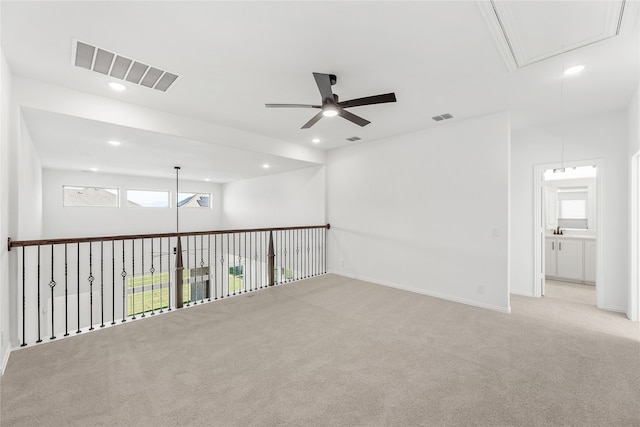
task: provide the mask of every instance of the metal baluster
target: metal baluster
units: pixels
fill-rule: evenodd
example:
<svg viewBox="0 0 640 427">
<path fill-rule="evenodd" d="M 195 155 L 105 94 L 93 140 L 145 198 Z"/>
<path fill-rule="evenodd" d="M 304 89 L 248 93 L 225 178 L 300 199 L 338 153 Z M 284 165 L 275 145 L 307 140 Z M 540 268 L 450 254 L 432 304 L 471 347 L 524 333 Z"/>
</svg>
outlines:
<svg viewBox="0 0 640 427">
<path fill-rule="evenodd" d="M 214 300 L 217 300 L 217 270 L 217 236 L 218 235 L 214 234 L 214 257 L 213 255 L 214 261 L 213 265 L 214 269 Z"/>
<path fill-rule="evenodd" d="M 208 278 L 206 284 L 206 295 L 209 302 L 211 301 L 211 286 L 212 282 L 211 277 L 211 234 L 208 234 L 208 240 L 207 251 L 208 255 L 207 272 L 207 276 Z"/>
<path fill-rule="evenodd" d="M 65 268 L 64 266 L 65 276 L 65 332 L 64 336 L 69 336 L 68 329 L 68 272 L 67 249 L 67 245 L 65 242 L 64 249 L 64 262 Z"/>
<path fill-rule="evenodd" d="M 226 273 L 227 279 L 227 297 L 231 296 L 230 295 L 230 280 L 228 272 L 228 268 L 227 267 L 227 271 L 223 271 L 223 275 L 224 274 Z M 231 247 L 229 242 L 230 236 L 230 234 L 227 234 L 227 258 L 230 258 L 229 252 Z M 229 267 L 231 263 L 229 259 L 228 264 Z"/>
<path fill-rule="evenodd" d="M 132 274 L 130 283 L 132 284 L 132 311 L 131 309 L 132 319 L 135 320 L 136 319 L 135 298 L 136 291 L 135 274 L 135 239 L 132 239 Z"/>
<path fill-rule="evenodd" d="M 76 307 L 77 313 L 77 329 L 76 334 L 81 333 L 80 324 L 80 268 L 80 242 L 78 242 L 77 245 L 77 309 Z"/>
<path fill-rule="evenodd" d="M 288 248 L 287 244 L 288 240 L 288 230 L 284 230 L 283 233 L 282 243 L 283 249 L 282 247 L 283 254 L 282 263 L 284 267 L 283 270 L 283 281 L 285 284 L 288 280 L 287 275 L 288 265 L 287 267 L 288 259 Z"/>
<path fill-rule="evenodd" d="M 263 252 L 263 238 L 264 232 L 260 232 L 259 237 L 260 248 L 258 260 L 259 260 L 258 264 L 260 265 L 260 279 L 259 277 L 260 283 L 260 289 L 262 289 L 263 288 L 264 276 L 262 268 L 262 261 L 261 263 Z"/>
<path fill-rule="evenodd" d="M 236 280 L 235 276 L 236 270 L 236 247 L 235 243 L 236 237 L 236 233 L 234 233 L 232 238 L 233 242 L 233 291 L 233 295 L 236 295 Z M 228 279 L 231 281 L 231 278 Z"/>
<path fill-rule="evenodd" d="M 327 255 L 326 240 L 327 230 L 325 227 L 323 234 L 323 245 L 324 261 L 323 270 L 326 275 L 327 263 Z"/>
<path fill-rule="evenodd" d="M 248 240 L 248 258 L 245 258 L 245 262 L 247 267 L 247 271 L 245 273 L 244 277 L 245 281 L 248 281 L 249 285 L 249 292 L 253 292 L 252 271 L 253 271 L 252 262 L 253 258 L 252 253 L 252 232 L 249 232 Z"/>
<path fill-rule="evenodd" d="M 54 289 L 56 285 L 54 278 L 54 246 L 52 243 L 51 248 L 51 279 L 49 285 L 51 292 L 51 335 L 50 339 L 52 340 L 56 338 L 55 334 L 54 313 Z"/>
<path fill-rule="evenodd" d="M 246 285 L 247 281 L 247 272 L 245 267 L 247 262 L 247 256 L 246 258 L 247 252 L 247 233 L 243 233 L 244 235 L 244 263 L 242 272 L 243 278 L 243 284 L 245 294 L 247 291 Z"/>
<path fill-rule="evenodd" d="M 104 264 L 103 245 L 104 241 L 100 241 L 101 264 L 100 262 L 101 275 L 100 296 L 101 316 L 101 324 L 100 326 L 101 328 L 105 326 L 104 323 Z"/>
<path fill-rule="evenodd" d="M 224 236 L 220 236 L 220 299 L 224 298 Z M 229 236 L 227 233 L 227 247 L 229 244 Z"/>
<path fill-rule="evenodd" d="M 162 259 L 163 254 L 162 249 L 162 238 L 159 238 L 159 250 L 160 256 L 159 260 L 160 280 L 160 308 L 159 312 L 163 314 L 163 280 Z"/>
<path fill-rule="evenodd" d="M 89 264 L 90 274 L 88 278 L 89 285 L 90 289 L 90 326 L 89 330 L 93 330 L 93 285 L 94 277 L 92 273 L 92 244 L 93 243 L 89 242 L 90 254 Z"/>
<path fill-rule="evenodd" d="M 145 239 L 143 237 L 141 240 L 141 275 L 142 291 L 141 295 L 142 301 L 142 307 L 141 311 L 142 313 L 141 318 L 147 317 L 146 316 L 146 310 L 145 299 L 146 301 L 145 292 L 145 278 L 146 278 L 144 266 L 144 243 Z M 134 285 L 135 287 L 135 282 Z"/>
<path fill-rule="evenodd" d="M 192 294 L 193 292 L 191 278 L 191 272 L 189 264 L 190 264 L 190 251 L 189 236 L 186 236 L 186 244 L 187 242 L 186 249 L 187 254 L 186 261 L 186 266 L 187 266 L 186 270 L 188 274 L 188 279 L 189 287 L 188 285 L 189 293 L 189 299 L 186 305 L 188 307 L 189 307 L 192 299 Z M 183 293 L 182 297 L 184 301 L 184 287 L 183 289 Z"/>
<path fill-rule="evenodd" d="M 172 310 L 171 305 L 171 274 L 170 270 L 171 262 L 171 255 L 169 250 L 168 253 L 168 308 L 167 312 Z M 167 237 L 167 247 L 170 248 L 171 246 L 170 241 L 170 237 Z"/>
<path fill-rule="evenodd" d="M 115 242 L 116 241 L 112 240 L 112 320 L 111 325 L 115 325 L 116 324 L 115 319 Z"/>
<path fill-rule="evenodd" d="M 155 310 L 154 312 L 155 306 L 154 302 L 155 300 L 154 279 L 155 268 L 154 265 L 154 245 L 153 238 L 151 238 L 151 266 L 150 270 L 151 276 L 151 306 L 152 304 L 151 311 L 151 315 L 155 315 Z"/>
<path fill-rule="evenodd" d="M 38 245 L 37 256 L 37 307 L 38 335 L 38 339 L 36 343 L 42 342 L 41 335 L 41 322 L 40 315 L 41 311 L 40 306 L 41 301 L 40 298 L 40 245 Z"/>
<path fill-rule="evenodd" d="M 206 284 L 204 280 L 204 239 L 203 241 L 204 236 L 202 234 L 201 237 L 201 259 L 200 263 L 201 281 L 202 292 L 201 295 L 201 304 L 202 302 L 203 304 L 206 291 Z"/>
<path fill-rule="evenodd" d="M 22 250 L 22 340 L 21 347 L 27 346 L 26 339 L 26 292 L 25 294 L 26 286 L 26 277 L 25 254 L 25 248 L 23 245 Z"/>
<path fill-rule="evenodd" d="M 122 267 L 123 269 L 121 273 L 122 281 L 122 323 L 126 322 L 126 309 L 128 305 L 126 301 L 127 296 L 125 287 L 126 279 L 127 274 L 125 268 L 125 242 L 123 239 L 122 244 Z"/>
</svg>

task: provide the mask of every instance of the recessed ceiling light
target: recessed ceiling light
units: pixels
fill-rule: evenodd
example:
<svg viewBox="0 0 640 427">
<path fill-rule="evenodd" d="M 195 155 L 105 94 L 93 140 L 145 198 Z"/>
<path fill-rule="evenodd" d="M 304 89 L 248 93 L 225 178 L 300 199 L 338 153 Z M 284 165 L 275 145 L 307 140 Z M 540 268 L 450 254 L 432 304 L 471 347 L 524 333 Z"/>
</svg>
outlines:
<svg viewBox="0 0 640 427">
<path fill-rule="evenodd" d="M 110 88 L 116 91 L 122 91 L 126 90 L 126 86 L 125 86 L 122 84 L 115 82 L 111 82 L 107 84 Z"/>
<path fill-rule="evenodd" d="M 100 169 L 93 167 L 88 169 L 93 172 L 96 172 Z"/>
<path fill-rule="evenodd" d="M 564 75 L 573 75 L 579 73 L 584 70 L 585 66 L 583 65 L 575 65 L 577 66 L 573 66 L 564 70 Z"/>
<path fill-rule="evenodd" d="M 312 139 L 312 142 L 317 144 L 318 142 L 319 144 L 320 140 L 319 138 L 316 138 Z"/>
<path fill-rule="evenodd" d="M 109 140 L 108 143 L 113 146 L 117 146 L 121 145 L 121 142 L 113 140 Z"/>
<path fill-rule="evenodd" d="M 204 180 L 205 182 L 209 182 L 211 180 L 209 178 L 205 178 Z"/>
<path fill-rule="evenodd" d="M 261 166 L 266 169 L 270 168 L 270 165 L 266 163 Z"/>
</svg>

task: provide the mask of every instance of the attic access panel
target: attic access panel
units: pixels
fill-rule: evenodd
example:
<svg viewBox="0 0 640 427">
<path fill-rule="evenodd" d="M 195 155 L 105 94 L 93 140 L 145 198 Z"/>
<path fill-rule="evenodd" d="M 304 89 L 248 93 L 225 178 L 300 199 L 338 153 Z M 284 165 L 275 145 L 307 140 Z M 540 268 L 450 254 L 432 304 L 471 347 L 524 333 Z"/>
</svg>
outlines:
<svg viewBox="0 0 640 427">
<path fill-rule="evenodd" d="M 583 47 L 602 41 L 620 34 L 626 28 L 630 28 L 636 6 L 627 0 L 602 2 L 598 1 L 524 1 L 520 2 L 484 1 L 478 0 L 478 5 L 509 68 L 513 70 Z"/>
</svg>

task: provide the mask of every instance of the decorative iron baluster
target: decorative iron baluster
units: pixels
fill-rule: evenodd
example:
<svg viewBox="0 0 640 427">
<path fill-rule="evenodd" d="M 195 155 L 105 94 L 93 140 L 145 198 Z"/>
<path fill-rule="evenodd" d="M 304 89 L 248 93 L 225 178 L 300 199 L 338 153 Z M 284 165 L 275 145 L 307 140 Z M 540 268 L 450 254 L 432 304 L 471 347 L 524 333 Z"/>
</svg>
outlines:
<svg viewBox="0 0 640 427">
<path fill-rule="evenodd" d="M 246 285 L 247 280 L 245 268 L 247 260 L 247 233 L 243 233 L 244 235 L 244 263 L 242 272 L 243 280 L 243 285 L 244 291 L 246 294 L 247 290 Z"/>
<path fill-rule="evenodd" d="M 54 246 L 52 243 L 51 248 L 51 277 L 49 285 L 51 292 L 51 335 L 50 339 L 52 340 L 56 338 L 55 334 L 54 313 L 54 289 L 56 285 L 54 278 Z"/>
<path fill-rule="evenodd" d="M 65 332 L 64 336 L 69 336 L 68 329 L 68 270 L 67 249 L 67 245 L 65 242 L 64 249 L 64 261 L 65 283 Z"/>
<path fill-rule="evenodd" d="M 323 272 L 326 273 L 327 263 L 327 257 L 326 240 L 327 230 L 325 227 L 323 234 L 323 247 L 324 259 Z"/>
<path fill-rule="evenodd" d="M 154 279 L 155 268 L 154 265 L 154 242 L 152 237 L 151 240 L 151 267 L 149 271 L 150 271 L 151 275 L 151 315 L 155 315 L 155 306 L 154 302 L 155 300 Z"/>
<path fill-rule="evenodd" d="M 38 339 L 36 343 L 42 342 L 41 335 L 41 322 L 40 315 L 41 311 L 40 306 L 41 302 L 40 297 L 40 245 L 38 245 L 37 252 L 37 307 L 38 335 Z"/>
<path fill-rule="evenodd" d="M 259 275 L 258 272 L 258 246 L 260 233 L 254 232 L 254 255 L 253 257 L 254 261 L 253 266 L 254 264 L 253 280 L 255 284 L 255 290 L 259 289 L 258 288 Z"/>
<path fill-rule="evenodd" d="M 26 340 L 26 292 L 25 294 L 26 288 L 26 277 L 25 254 L 25 248 L 23 245 L 22 250 L 22 340 L 21 347 L 25 346 L 27 345 Z"/>
<path fill-rule="evenodd" d="M 214 254 L 213 259 L 214 257 L 214 264 L 213 262 L 214 268 L 214 300 L 217 300 L 217 271 L 217 235 L 214 235 Z"/>
<path fill-rule="evenodd" d="M 126 279 L 127 273 L 125 267 L 125 242 L 123 239 L 122 244 L 122 267 L 123 269 L 121 273 L 122 281 L 122 323 L 126 322 L 126 310 L 128 306 L 127 301 L 127 294 L 125 284 L 126 286 Z"/>
<path fill-rule="evenodd" d="M 170 257 L 171 255 L 169 249 L 168 252 L 168 308 L 167 312 L 172 310 L 171 305 L 171 274 L 170 270 L 171 262 Z M 167 237 L 167 247 L 170 248 L 171 246 L 170 241 L 170 237 Z"/>
<path fill-rule="evenodd" d="M 204 237 L 205 236 L 201 235 L 201 259 L 200 263 L 201 281 L 201 287 L 205 287 L 204 276 L 204 239 L 203 241 Z M 203 304 L 206 291 L 206 287 L 205 289 L 202 289 L 201 298 L 201 304 L 202 302 Z"/>
<path fill-rule="evenodd" d="M 208 261 L 207 277 L 208 277 L 206 284 L 206 296 L 209 302 L 211 301 L 211 282 L 212 284 L 211 275 L 211 234 L 208 234 L 208 243 L 207 247 Z"/>
<path fill-rule="evenodd" d="M 163 313 L 164 304 L 163 303 L 163 280 L 162 259 L 163 254 L 162 249 L 162 238 L 159 238 L 159 251 L 160 255 L 159 259 L 160 281 L 160 308 L 159 313 Z"/>
<path fill-rule="evenodd" d="M 80 324 L 80 286 L 81 282 L 80 277 L 80 242 L 78 242 L 77 245 L 77 305 L 76 309 L 77 313 L 77 329 L 76 334 L 81 333 Z"/>
<path fill-rule="evenodd" d="M 92 242 L 89 242 L 89 246 L 90 250 L 89 254 L 89 264 L 90 274 L 88 278 L 89 285 L 90 291 L 90 326 L 89 330 L 93 330 L 93 285 L 94 277 L 92 273 Z"/>
<path fill-rule="evenodd" d="M 264 276 L 262 266 L 263 244 L 263 240 L 264 232 L 259 232 L 259 257 L 257 258 L 258 264 L 260 267 L 260 278 L 259 276 L 260 284 L 260 289 L 264 288 L 263 287 L 264 281 Z"/>
<path fill-rule="evenodd" d="M 231 291 L 229 290 L 230 284 L 230 279 L 228 273 L 226 274 L 227 278 L 227 297 L 231 296 L 230 295 L 229 292 Z M 229 233 L 227 233 L 227 255 L 229 255 L 228 253 L 230 248 L 229 239 Z M 228 264 L 230 265 L 230 261 Z M 224 275 L 224 271 L 223 269 L 223 273 Z"/>
<path fill-rule="evenodd" d="M 190 265 L 190 249 L 189 236 L 186 236 L 187 245 L 186 254 L 187 254 L 186 259 L 187 271 L 188 277 L 189 299 L 187 302 L 186 306 L 189 307 L 193 296 L 193 292 L 192 281 Z M 183 300 L 184 298 L 184 293 L 183 295 Z"/>
<path fill-rule="evenodd" d="M 111 252 L 112 256 L 112 320 L 111 325 L 115 325 L 116 324 L 115 317 L 115 242 L 116 241 L 112 240 L 112 248 Z"/>
<path fill-rule="evenodd" d="M 141 311 L 142 313 L 141 318 L 142 318 L 146 317 L 145 294 L 145 280 L 144 257 L 144 238 L 142 238 L 141 241 L 141 275 L 142 291 L 141 295 L 142 301 L 142 307 Z M 135 286 L 135 281 L 134 283 L 134 288 Z"/>
<path fill-rule="evenodd" d="M 101 260 L 100 265 L 101 273 L 100 296 L 101 318 L 101 328 L 105 326 L 104 323 L 104 267 L 103 240 L 100 243 L 100 248 Z"/>
<path fill-rule="evenodd" d="M 132 301 L 131 308 L 132 320 L 136 320 L 135 299 L 136 288 L 135 277 L 135 239 L 131 239 L 132 245 L 132 270 L 131 281 L 130 281 L 132 289 Z"/>
</svg>

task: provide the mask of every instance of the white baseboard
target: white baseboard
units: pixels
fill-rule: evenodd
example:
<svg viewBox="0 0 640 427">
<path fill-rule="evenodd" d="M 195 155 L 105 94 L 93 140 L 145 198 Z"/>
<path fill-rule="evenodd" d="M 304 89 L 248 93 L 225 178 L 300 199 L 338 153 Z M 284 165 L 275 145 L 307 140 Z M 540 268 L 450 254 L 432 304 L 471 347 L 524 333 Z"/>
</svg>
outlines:
<svg viewBox="0 0 640 427">
<path fill-rule="evenodd" d="M 10 356 L 11 352 L 9 348 L 4 348 L 3 350 L 3 354 L 1 355 L 0 364 L 0 375 L 3 375 Z"/>
<path fill-rule="evenodd" d="M 528 297 L 535 297 L 533 293 L 532 292 L 528 292 L 516 290 L 511 290 L 510 293 L 514 295 L 516 295 Z"/>
<path fill-rule="evenodd" d="M 450 295 L 427 291 L 426 290 L 409 287 L 390 282 L 375 279 L 343 272 L 331 271 L 330 273 L 354 279 L 394 288 L 433 297 L 450 301 L 463 304 L 505 313 L 511 313 L 511 307 L 506 308 L 480 302 L 457 297 Z"/>
</svg>

